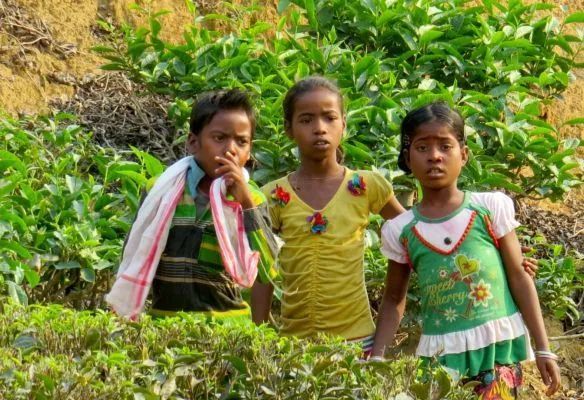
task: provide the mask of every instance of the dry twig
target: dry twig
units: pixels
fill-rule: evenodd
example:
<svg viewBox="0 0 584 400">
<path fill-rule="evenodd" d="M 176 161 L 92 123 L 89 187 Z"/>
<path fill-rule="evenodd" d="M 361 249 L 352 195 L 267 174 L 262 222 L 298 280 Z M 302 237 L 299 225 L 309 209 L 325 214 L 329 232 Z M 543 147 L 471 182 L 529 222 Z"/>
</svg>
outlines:
<svg viewBox="0 0 584 400">
<path fill-rule="evenodd" d="M 41 51 L 50 51 L 64 58 L 76 53 L 77 49 L 75 44 L 59 42 L 54 38 L 50 28 L 41 19 L 32 16 L 14 0 L 0 0 L 0 29 L 12 38 L 13 44 L 18 47 L 18 52 L 17 56 L 26 62 L 26 54 L 34 47 Z"/>
<path fill-rule="evenodd" d="M 130 145 L 148 151 L 164 161 L 170 162 L 184 155 L 184 146 L 174 143 L 180 135 L 167 119 L 166 110 L 170 99 L 157 95 L 151 94 L 139 85 L 132 82 L 121 73 L 107 73 L 99 76 L 88 76 L 80 81 L 72 76 L 52 76 L 51 79 L 78 87 L 76 95 L 68 101 L 52 104 L 58 109 L 78 116 L 82 125 L 94 132 L 95 140 L 102 145 L 122 149 L 128 149 Z"/>
</svg>

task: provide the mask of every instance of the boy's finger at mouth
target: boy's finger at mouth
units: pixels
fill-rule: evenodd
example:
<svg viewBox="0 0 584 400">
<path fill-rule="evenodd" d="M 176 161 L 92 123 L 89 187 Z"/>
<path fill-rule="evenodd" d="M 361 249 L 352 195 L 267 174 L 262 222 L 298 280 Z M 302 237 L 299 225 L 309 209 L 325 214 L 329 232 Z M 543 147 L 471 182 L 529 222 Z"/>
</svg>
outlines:
<svg viewBox="0 0 584 400">
<path fill-rule="evenodd" d="M 223 157 L 217 156 L 215 158 L 216 162 L 217 161 L 222 165 L 227 165 L 231 163 L 233 161 Z"/>
</svg>

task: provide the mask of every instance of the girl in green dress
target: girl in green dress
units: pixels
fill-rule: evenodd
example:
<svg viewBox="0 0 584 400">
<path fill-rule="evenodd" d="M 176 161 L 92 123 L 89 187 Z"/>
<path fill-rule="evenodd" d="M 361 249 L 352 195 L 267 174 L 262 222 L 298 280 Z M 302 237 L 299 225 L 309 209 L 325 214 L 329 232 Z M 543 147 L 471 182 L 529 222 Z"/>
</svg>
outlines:
<svg viewBox="0 0 584 400">
<path fill-rule="evenodd" d="M 411 272 L 417 272 L 421 293 L 422 317 L 422 335 L 416 353 L 426 361 L 436 360 L 457 378 L 477 380 L 482 383 L 475 389 L 482 399 L 514 398 L 521 383 L 520 362 L 535 358 L 530 343 L 530 335 L 534 338 L 536 363 L 550 395 L 559 389 L 560 381 L 557 357 L 550 351 L 534 282 L 522 266 L 522 253 L 515 231 L 517 225 L 512 200 L 501 192 L 484 193 L 464 192 L 458 189 L 457 180 L 468 159 L 468 149 L 465 144 L 464 121 L 460 115 L 443 103 L 435 103 L 410 112 L 404 119 L 401 129 L 402 140 L 399 165 L 406 173 L 411 173 L 418 179 L 423 191 L 422 201 L 412 209 L 387 222 L 382 229 L 383 252 L 390 260 L 385 291 L 378 320 L 372 356 L 383 356 L 386 346 L 392 342 L 405 308 L 406 293 Z"/>
</svg>

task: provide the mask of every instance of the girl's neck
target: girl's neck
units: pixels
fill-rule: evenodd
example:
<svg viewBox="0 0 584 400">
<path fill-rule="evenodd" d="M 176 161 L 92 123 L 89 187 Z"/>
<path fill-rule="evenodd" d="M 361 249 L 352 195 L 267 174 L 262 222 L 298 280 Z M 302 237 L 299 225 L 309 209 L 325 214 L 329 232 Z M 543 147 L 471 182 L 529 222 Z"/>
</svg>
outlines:
<svg viewBox="0 0 584 400">
<path fill-rule="evenodd" d="M 345 169 L 342 165 L 337 162 L 336 157 L 329 158 L 329 157 L 319 160 L 310 159 L 305 157 L 301 157 L 301 162 L 297 172 L 298 175 L 303 177 L 320 178 L 340 175 L 338 174 Z"/>
<path fill-rule="evenodd" d="M 433 218 L 441 218 L 450 214 L 460 207 L 464 200 L 464 193 L 455 185 L 449 187 L 437 189 L 423 187 L 423 198 L 418 207 L 418 212 L 419 212 L 426 217 Z"/>
</svg>

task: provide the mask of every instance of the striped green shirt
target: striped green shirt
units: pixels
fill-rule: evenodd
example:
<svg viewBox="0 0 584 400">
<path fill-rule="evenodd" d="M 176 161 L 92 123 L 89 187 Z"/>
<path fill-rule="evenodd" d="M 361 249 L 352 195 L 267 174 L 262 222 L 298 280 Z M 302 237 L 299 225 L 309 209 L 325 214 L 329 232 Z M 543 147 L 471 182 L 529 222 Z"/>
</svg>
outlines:
<svg viewBox="0 0 584 400">
<path fill-rule="evenodd" d="M 242 298 L 238 287 L 224 269 L 219 246 L 212 219 L 208 197 L 199 193 L 195 202 L 186 185 L 183 196 L 175 210 L 166 246 L 159 263 L 152 287 L 152 306 L 151 313 L 155 315 L 167 315 L 179 311 L 203 312 L 218 316 L 250 315 L 249 306 Z M 259 189 L 249 183 L 248 186 L 256 208 L 244 210 L 244 223 L 250 247 L 261 255 L 258 265 L 258 279 L 264 283 L 269 281 L 277 275 L 274 267 L 277 247 L 272 231 L 266 199 Z"/>
</svg>

